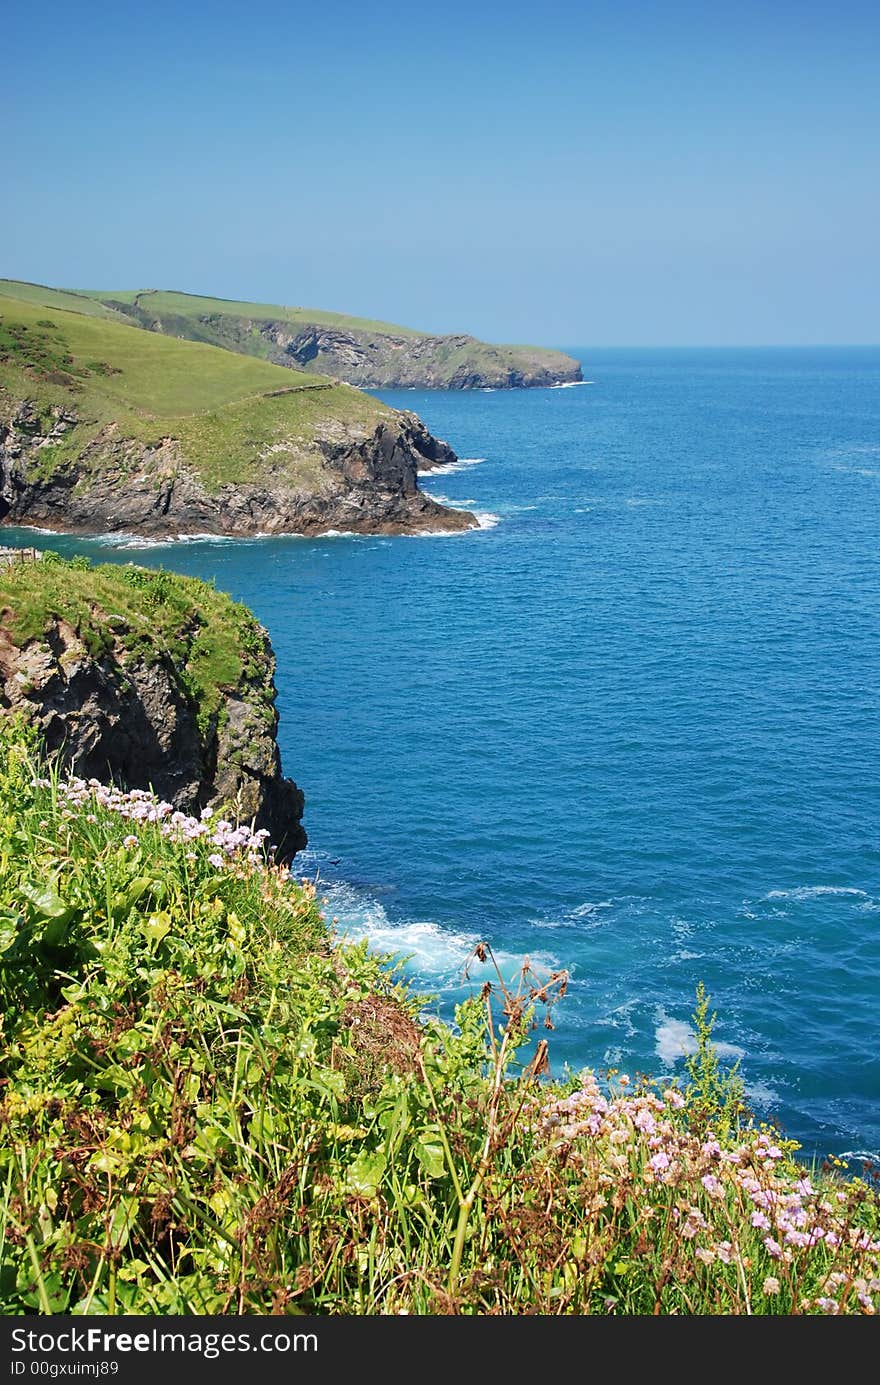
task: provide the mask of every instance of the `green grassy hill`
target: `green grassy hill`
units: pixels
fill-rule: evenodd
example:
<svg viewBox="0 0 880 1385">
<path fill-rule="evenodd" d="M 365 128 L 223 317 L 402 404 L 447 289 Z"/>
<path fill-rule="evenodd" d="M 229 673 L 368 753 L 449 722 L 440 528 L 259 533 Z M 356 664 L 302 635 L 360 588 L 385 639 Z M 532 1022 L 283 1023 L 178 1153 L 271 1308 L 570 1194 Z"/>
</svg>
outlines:
<svg viewBox="0 0 880 1385">
<path fill-rule="evenodd" d="M 24 301 L 131 324 L 163 335 L 196 341 L 314 375 L 325 375 L 362 387 L 499 388 L 556 384 L 581 379 L 580 365 L 571 357 L 546 347 L 490 345 L 466 334 L 434 335 L 389 323 L 311 308 L 248 302 L 162 290 L 59 290 L 3 279 L 0 292 Z"/>
<path fill-rule="evenodd" d="M 362 332 L 409 336 L 428 335 L 414 330 L 385 322 L 317 309 L 240 301 L 167 290 L 126 290 L 120 291 L 74 290 L 70 296 L 83 297 L 110 312 L 118 311 L 106 305 L 119 304 L 161 317 L 177 317 L 193 320 L 207 316 L 243 317 L 260 321 L 276 320 L 298 325 L 316 324 L 329 327 Z"/>
</svg>

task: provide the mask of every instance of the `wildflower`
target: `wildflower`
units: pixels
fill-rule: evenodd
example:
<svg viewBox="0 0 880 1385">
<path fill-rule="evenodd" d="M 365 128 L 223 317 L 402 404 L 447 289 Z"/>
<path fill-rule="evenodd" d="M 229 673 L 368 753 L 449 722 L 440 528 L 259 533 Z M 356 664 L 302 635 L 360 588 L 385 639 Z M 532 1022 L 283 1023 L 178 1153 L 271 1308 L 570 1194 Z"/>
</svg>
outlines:
<svg viewBox="0 0 880 1385">
<path fill-rule="evenodd" d="M 681 1093 L 673 1088 L 668 1088 L 663 1093 L 663 1097 L 667 1104 L 678 1111 L 684 1107 L 685 1101 Z"/>
<path fill-rule="evenodd" d="M 818 1298 L 816 1302 L 821 1309 L 823 1313 L 834 1315 L 838 1315 L 840 1305 L 836 1299 L 827 1296 Z"/>
<path fill-rule="evenodd" d="M 694 1239 L 700 1230 L 705 1230 L 707 1226 L 705 1218 L 700 1210 L 695 1207 L 689 1207 L 686 1221 L 682 1229 L 682 1236 L 687 1239 Z"/>
<path fill-rule="evenodd" d="M 764 1238 L 764 1246 L 771 1258 L 778 1259 L 782 1257 L 782 1248 L 772 1237 L 768 1236 Z"/>
<path fill-rule="evenodd" d="M 711 1197 L 717 1198 L 723 1196 L 723 1187 L 718 1178 L 711 1174 L 706 1174 L 701 1179 L 701 1183 Z"/>
<path fill-rule="evenodd" d="M 660 1173 L 670 1167 L 671 1161 L 669 1157 L 666 1153 L 661 1151 L 654 1155 L 649 1162 L 651 1169 L 656 1173 Z"/>
<path fill-rule="evenodd" d="M 710 1249 L 702 1247 L 697 1247 L 694 1253 L 696 1258 L 703 1263 L 710 1266 L 715 1260 L 715 1252 Z"/>
<path fill-rule="evenodd" d="M 763 1283 L 763 1294 L 770 1296 L 777 1295 L 780 1291 L 780 1281 L 775 1276 L 767 1276 Z"/>
<path fill-rule="evenodd" d="M 209 863 L 217 869 L 221 869 L 224 864 L 224 859 L 217 851 L 208 856 Z"/>
<path fill-rule="evenodd" d="M 751 1215 L 751 1223 L 754 1228 L 769 1230 L 771 1225 L 768 1219 L 764 1213 L 757 1211 Z"/>
<path fill-rule="evenodd" d="M 725 1264 L 731 1264 L 731 1257 L 732 1246 L 730 1241 L 722 1241 L 715 1246 L 715 1250 L 718 1260 Z"/>
<path fill-rule="evenodd" d="M 139 843 L 139 839 L 135 836 L 130 834 L 123 839 L 123 846 L 127 849 L 132 849 L 137 847 Z"/>
</svg>

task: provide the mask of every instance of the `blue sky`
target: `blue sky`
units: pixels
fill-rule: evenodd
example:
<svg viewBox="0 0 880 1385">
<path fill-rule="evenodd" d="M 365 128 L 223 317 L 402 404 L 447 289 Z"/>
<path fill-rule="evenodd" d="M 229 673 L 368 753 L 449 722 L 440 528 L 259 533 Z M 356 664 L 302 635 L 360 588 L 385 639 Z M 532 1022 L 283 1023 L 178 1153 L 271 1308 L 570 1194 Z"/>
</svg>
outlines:
<svg viewBox="0 0 880 1385">
<path fill-rule="evenodd" d="M 638 3 L 458 3 L 237 3 L 61 4 L 50 1 L 6 10 L 0 172 L 6 208 L 0 222 L 0 275 L 79 287 L 160 287 L 341 310 L 437 331 L 469 331 L 490 340 L 568 345 L 859 343 L 880 341 L 880 277 L 877 266 L 880 201 L 880 8 L 866 3 Z"/>
</svg>

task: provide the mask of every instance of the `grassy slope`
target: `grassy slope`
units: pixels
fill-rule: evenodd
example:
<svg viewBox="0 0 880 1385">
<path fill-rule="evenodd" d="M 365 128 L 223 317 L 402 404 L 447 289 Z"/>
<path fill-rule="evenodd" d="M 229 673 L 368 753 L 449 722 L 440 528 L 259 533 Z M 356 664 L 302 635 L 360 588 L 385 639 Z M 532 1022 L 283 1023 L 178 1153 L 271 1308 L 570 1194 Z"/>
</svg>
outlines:
<svg viewBox="0 0 880 1385">
<path fill-rule="evenodd" d="M 29 398 L 46 417 L 53 406 L 70 406 L 84 422 L 70 431 L 59 445 L 41 450 L 39 461 L 44 470 L 58 467 L 78 454 L 108 424 L 117 423 L 121 436 L 152 444 L 167 436 L 181 439 L 188 461 L 210 486 L 259 477 L 277 469 L 278 461 L 261 461 L 265 448 L 292 440 L 306 453 L 317 429 L 329 420 L 359 425 L 367 431 L 390 411 L 361 391 L 210 346 L 135 330 L 130 325 L 0 295 L 0 389 L 12 402 Z M 296 460 L 286 453 L 284 465 L 288 474 L 296 471 Z M 313 471 L 314 457 L 299 464 Z"/>
<path fill-rule="evenodd" d="M 784 1141 L 747 1123 L 730 1127 L 710 1051 L 686 1094 L 613 1079 L 604 1096 L 592 1074 L 549 1087 L 515 1053 L 527 1035 L 535 987 L 500 987 L 458 1010 L 458 1031 L 412 1021 L 420 1006 L 365 949 L 340 946 L 322 920 L 314 888 L 260 863 L 257 853 L 224 849 L 205 824 L 149 821 L 131 798 L 48 779 L 13 721 L 0 722 L 0 1314 L 463 1314 L 737 1315 L 876 1313 L 880 1305 L 878 1201 L 866 1184 L 818 1171 L 809 1182 Z"/>
<path fill-rule="evenodd" d="M 500 365 L 515 368 L 551 366 L 562 354 L 551 349 L 532 346 L 493 345 L 468 337 L 464 346 L 453 339 L 392 324 L 309 308 L 235 301 L 164 290 L 152 290 L 109 292 L 86 290 L 77 291 L 110 306 L 113 302 L 130 304 L 163 320 L 164 330 L 209 339 L 230 349 L 263 356 L 270 348 L 256 330 L 243 340 L 224 330 L 223 318 L 243 319 L 248 322 L 288 322 L 293 328 L 317 325 L 340 329 L 362 339 L 386 336 L 417 339 L 429 337 L 435 342 L 434 359 L 448 366 L 450 375 L 460 366 L 476 369 Z M 209 316 L 220 320 L 209 324 L 200 320 Z"/>
<path fill-rule="evenodd" d="M 192 317 L 211 314 L 240 316 L 259 321 L 282 321 L 297 325 L 315 324 L 359 332 L 411 336 L 427 335 L 415 330 L 379 321 L 359 318 L 339 313 L 309 308 L 247 302 L 195 295 L 177 291 L 155 290 L 129 290 L 114 292 L 77 289 L 78 294 L 100 303 L 116 302 L 141 305 L 144 309 L 157 315 Z"/>
<path fill-rule="evenodd" d="M 47 307 L 63 309 L 122 323 L 128 322 L 126 315 L 110 308 L 94 298 L 72 291 L 52 288 L 31 283 L 0 278 L 0 295 L 13 298 Z"/>
<path fill-rule="evenodd" d="M 0 621 L 19 647 L 44 635 L 55 621 L 67 621 L 93 656 L 98 657 L 113 648 L 118 656 L 154 660 L 167 655 L 201 716 L 207 717 L 218 708 L 222 692 L 236 688 L 244 674 L 257 677 L 260 669 L 252 662 L 263 658 L 263 639 L 256 621 L 248 609 L 197 578 L 110 564 L 90 567 L 64 561 L 51 554 L 41 561 L 0 563 Z"/>
</svg>

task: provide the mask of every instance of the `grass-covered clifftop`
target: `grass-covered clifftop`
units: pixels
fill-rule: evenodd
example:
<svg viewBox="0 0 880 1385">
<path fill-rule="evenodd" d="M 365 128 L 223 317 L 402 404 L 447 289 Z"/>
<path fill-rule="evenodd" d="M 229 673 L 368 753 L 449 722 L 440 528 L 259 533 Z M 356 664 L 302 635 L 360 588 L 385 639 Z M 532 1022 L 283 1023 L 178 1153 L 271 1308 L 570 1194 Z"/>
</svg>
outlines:
<svg viewBox="0 0 880 1385">
<path fill-rule="evenodd" d="M 531 346 L 489 344 L 466 334 L 435 335 L 388 323 L 311 308 L 230 300 L 165 290 L 76 291 L 51 289 L 10 280 L 0 280 L 0 293 L 49 306 L 66 306 L 117 321 L 127 321 L 150 331 L 210 344 L 299 370 L 328 375 L 362 387 L 497 388 L 558 384 L 582 379 L 579 362 L 555 349 Z"/>
<path fill-rule="evenodd" d="M 774 1130 L 754 1127 L 711 1047 L 711 1016 L 700 1012 L 700 1047 L 681 1089 L 586 1072 L 552 1085 L 543 1075 L 544 1047 L 525 1060 L 530 1024 L 564 990 L 564 976 L 507 980 L 484 970 L 482 991 L 458 1012 L 458 1031 L 417 1015 L 421 1005 L 365 947 L 345 946 L 322 915 L 314 887 L 262 861 L 258 844 L 236 841 L 223 824 L 171 815 L 146 797 L 59 779 L 41 762 L 21 727 L 7 717 L 0 731 L 0 1313 L 393 1314 L 870 1314 L 880 1307 L 878 1199 L 867 1183 L 801 1167 Z"/>
<path fill-rule="evenodd" d="M 280 454 L 269 449 L 288 443 L 283 460 L 288 469 L 309 479 L 315 464 L 314 433 L 326 419 L 342 429 L 349 424 L 372 427 L 393 412 L 361 391 L 201 344 L 165 338 L 136 330 L 124 320 L 55 307 L 48 311 L 39 303 L 0 296 L 0 387 L 9 399 L 33 399 L 39 416 L 52 426 L 52 408 L 72 409 L 79 419 L 43 450 L 43 469 L 55 468 L 86 451 L 101 431 L 111 425 L 120 436 L 154 447 L 167 437 L 178 439 L 187 461 L 212 490 L 225 481 L 265 478 L 278 468 Z"/>
<path fill-rule="evenodd" d="M 417 468 L 456 455 L 430 435 L 415 415 L 395 411 L 357 389 L 212 346 L 138 330 L 123 318 L 65 306 L 73 296 L 53 293 L 50 306 L 26 298 L 0 297 L 0 518 L 80 530 L 125 529 L 162 536 L 179 532 L 322 532 L 335 527 L 375 533 L 476 528 L 475 517 L 441 506 L 418 490 Z"/>
</svg>

